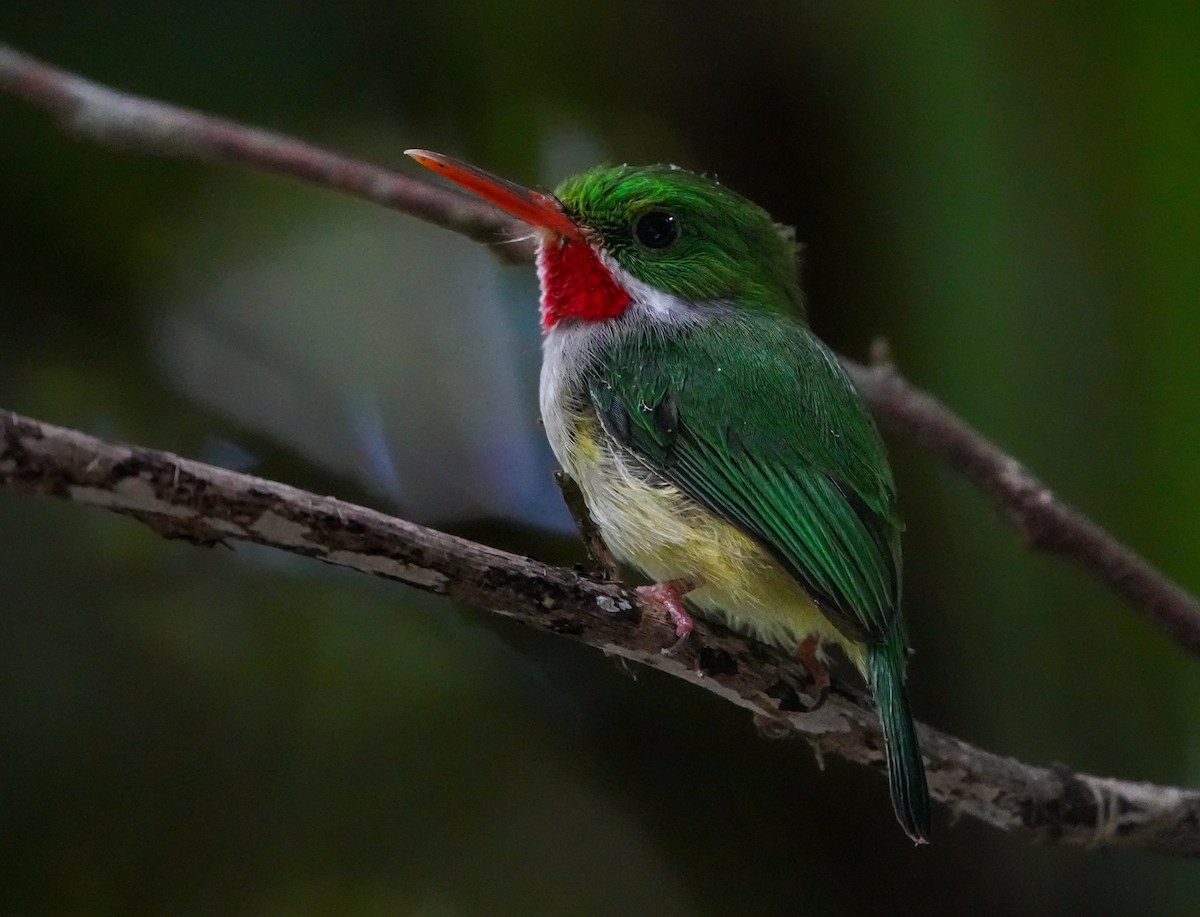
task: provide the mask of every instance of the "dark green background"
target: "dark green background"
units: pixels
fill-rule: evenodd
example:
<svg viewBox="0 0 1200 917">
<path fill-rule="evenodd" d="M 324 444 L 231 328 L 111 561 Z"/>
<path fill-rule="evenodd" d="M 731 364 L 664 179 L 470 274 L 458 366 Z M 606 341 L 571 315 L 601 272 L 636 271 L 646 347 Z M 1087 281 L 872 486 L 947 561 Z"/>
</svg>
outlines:
<svg viewBox="0 0 1200 917">
<path fill-rule="evenodd" d="M 0 914 L 1194 914 L 1200 890 L 1196 866 L 1159 857 L 1038 848 L 939 811 L 932 848 L 914 851 L 894 824 L 879 776 L 832 761 L 822 772 L 801 742 L 767 743 L 731 705 L 480 612 L 267 551 L 193 549 L 98 511 L 0 492 Z M 0 39 L 116 86 L 277 128 L 417 172 L 400 151 L 418 145 L 466 156 L 520 181 L 550 183 L 595 160 L 670 161 L 712 172 L 799 228 L 814 324 L 840 351 L 861 357 L 874 335 L 887 336 L 902 368 L 1186 586 L 1199 589 L 1200 311 L 1200 13 L 1187 3 L 1002 4 L 646 3 L 143 3 L 48 2 L 0 6 Z M 69 139 L 24 104 L 0 96 L 0 405 L 64 425 L 252 469 L 268 477 L 370 503 L 551 560 L 578 557 L 546 478 L 552 463 L 535 427 L 537 336 L 532 271 L 502 267 L 458 237 L 332 193 L 230 168 L 125 155 Z M 1107 775 L 1187 785 L 1200 775 L 1200 669 L 1099 586 L 1060 562 L 1026 553 L 978 494 L 908 442 L 892 441 L 907 521 L 906 601 L 914 640 L 913 703 L 926 721 L 1000 753 Z"/>
</svg>

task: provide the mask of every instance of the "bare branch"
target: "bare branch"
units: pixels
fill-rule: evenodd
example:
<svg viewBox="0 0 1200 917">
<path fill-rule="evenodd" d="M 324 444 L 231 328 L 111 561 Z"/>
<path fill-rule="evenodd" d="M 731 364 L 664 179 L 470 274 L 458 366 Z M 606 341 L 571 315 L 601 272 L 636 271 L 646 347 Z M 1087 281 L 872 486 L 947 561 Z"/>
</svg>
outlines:
<svg viewBox="0 0 1200 917">
<path fill-rule="evenodd" d="M 206 161 L 234 163 L 288 175 L 353 195 L 447 228 L 490 246 L 504 260 L 531 261 L 533 249 L 526 243 L 512 243 L 511 238 L 527 234 L 519 224 L 483 202 L 431 186 L 401 174 L 290 137 L 105 87 L 0 44 L 0 88 L 56 115 L 66 131 L 112 148 Z"/>
<path fill-rule="evenodd" d="M 675 638 L 671 624 L 641 613 L 635 594 L 625 589 L 384 515 L 373 510 L 148 449 L 118 445 L 7 412 L 0 412 L 0 486 L 97 506 L 141 520 L 161 535 L 207 545 L 231 541 L 255 542 L 393 580 L 478 606 L 679 678 L 750 711 L 771 724 L 772 730 L 803 736 L 819 754 L 831 754 L 881 770 L 883 762 L 882 740 L 870 702 L 854 692 L 840 691 L 819 711 L 807 714 L 788 711 L 790 658 L 700 620 L 689 648 L 670 658 L 659 651 Z M 1004 759 L 922 725 L 919 729 L 932 795 L 954 811 L 1039 842 L 1102 848 L 1134 848 L 1191 857 L 1200 856 L 1200 792 L 1096 777 Z"/>
<path fill-rule="evenodd" d="M 236 163 L 295 176 L 318 185 L 334 188 L 415 216 L 487 244 L 504 260 L 532 261 L 533 247 L 527 242 L 511 242 L 527 234 L 526 228 L 488 205 L 299 140 L 106 88 L 0 44 L 0 87 L 56 115 L 67 130 L 106 145 L 158 154 Z M 1200 655 L 1200 601 L 1075 509 L 1061 501 L 1015 459 L 1007 455 L 930 396 L 907 383 L 889 363 L 868 368 L 843 358 L 875 414 L 890 428 L 911 437 L 992 496 L 1001 511 L 1032 546 L 1069 558 L 1113 589 L 1193 655 Z"/>
<path fill-rule="evenodd" d="M 1008 455 L 959 418 L 934 397 L 910 385 L 890 363 L 880 363 L 868 368 L 846 360 L 846 365 L 879 419 L 887 426 L 914 439 L 992 497 L 995 506 L 1031 546 L 1069 559 L 1109 586 L 1189 652 L 1200 657 L 1200 604 L 1193 596 L 1105 530 L 1059 498 L 1016 459 Z"/>
</svg>

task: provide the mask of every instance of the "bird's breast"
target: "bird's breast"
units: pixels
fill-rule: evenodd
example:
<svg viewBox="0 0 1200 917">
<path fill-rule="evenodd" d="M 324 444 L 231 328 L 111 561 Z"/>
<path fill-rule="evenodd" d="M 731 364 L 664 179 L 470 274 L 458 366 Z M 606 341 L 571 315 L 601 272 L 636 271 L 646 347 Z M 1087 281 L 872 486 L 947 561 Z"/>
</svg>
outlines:
<svg viewBox="0 0 1200 917">
<path fill-rule="evenodd" d="M 658 582 L 687 577 L 698 585 L 687 600 L 703 612 L 768 642 L 792 649 L 810 633 L 841 643 L 845 641 L 793 578 L 756 541 L 685 494 L 606 433 L 593 406 L 587 386 L 589 362 L 597 353 L 597 333 L 571 335 L 564 325 L 546 336 L 541 381 L 541 412 L 547 436 L 559 464 L 579 485 L 591 516 L 616 558 Z"/>
</svg>

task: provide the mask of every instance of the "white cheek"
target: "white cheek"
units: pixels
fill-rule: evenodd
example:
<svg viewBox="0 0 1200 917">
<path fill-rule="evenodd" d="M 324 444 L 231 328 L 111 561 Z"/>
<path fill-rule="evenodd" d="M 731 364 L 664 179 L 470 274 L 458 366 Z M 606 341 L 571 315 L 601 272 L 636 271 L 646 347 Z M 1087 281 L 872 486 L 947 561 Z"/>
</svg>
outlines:
<svg viewBox="0 0 1200 917">
<path fill-rule="evenodd" d="M 680 318 L 690 311 L 690 306 L 676 296 L 663 292 L 643 284 L 638 284 L 643 288 L 635 293 L 631 292 L 635 299 L 642 303 L 653 317 L 666 321 Z"/>
<path fill-rule="evenodd" d="M 598 250 L 598 256 L 602 263 L 609 271 L 618 284 L 628 292 L 635 304 L 640 306 L 646 316 L 657 321 L 674 324 L 688 323 L 696 319 L 694 304 L 674 295 L 658 289 L 635 278 L 626 271 L 606 251 Z"/>
</svg>

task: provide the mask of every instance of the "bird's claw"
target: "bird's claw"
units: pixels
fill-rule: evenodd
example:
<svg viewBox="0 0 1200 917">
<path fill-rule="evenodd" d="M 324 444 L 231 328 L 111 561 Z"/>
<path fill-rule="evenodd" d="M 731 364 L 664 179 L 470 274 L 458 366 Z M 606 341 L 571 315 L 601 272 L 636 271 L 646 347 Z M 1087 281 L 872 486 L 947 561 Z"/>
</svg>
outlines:
<svg viewBox="0 0 1200 917">
<path fill-rule="evenodd" d="M 815 696 L 810 695 L 806 692 L 797 692 L 800 704 L 799 708 L 797 712 L 804 713 L 812 713 L 824 706 L 829 697 L 829 684 L 816 686 L 817 692 Z"/>
<path fill-rule="evenodd" d="M 690 639 L 691 633 L 690 629 L 679 635 L 677 627 L 677 637 L 670 645 L 660 648 L 660 654 L 667 657 L 671 657 L 675 655 L 686 646 Z"/>
<path fill-rule="evenodd" d="M 664 612 L 675 628 L 676 640 L 659 651 L 665 656 L 672 656 L 685 646 L 694 628 L 694 621 L 682 604 L 682 596 L 695 587 L 691 580 L 677 579 L 646 586 L 637 587 L 636 591 L 643 600 L 654 608 Z"/>
<path fill-rule="evenodd" d="M 830 689 L 830 679 L 829 670 L 819 656 L 820 642 L 818 637 L 810 635 L 804 639 L 793 654 L 802 664 L 816 694 L 800 693 L 801 703 L 805 697 L 812 698 L 811 705 L 803 708 L 801 712 L 809 713 L 819 709 L 827 701 Z"/>
</svg>

